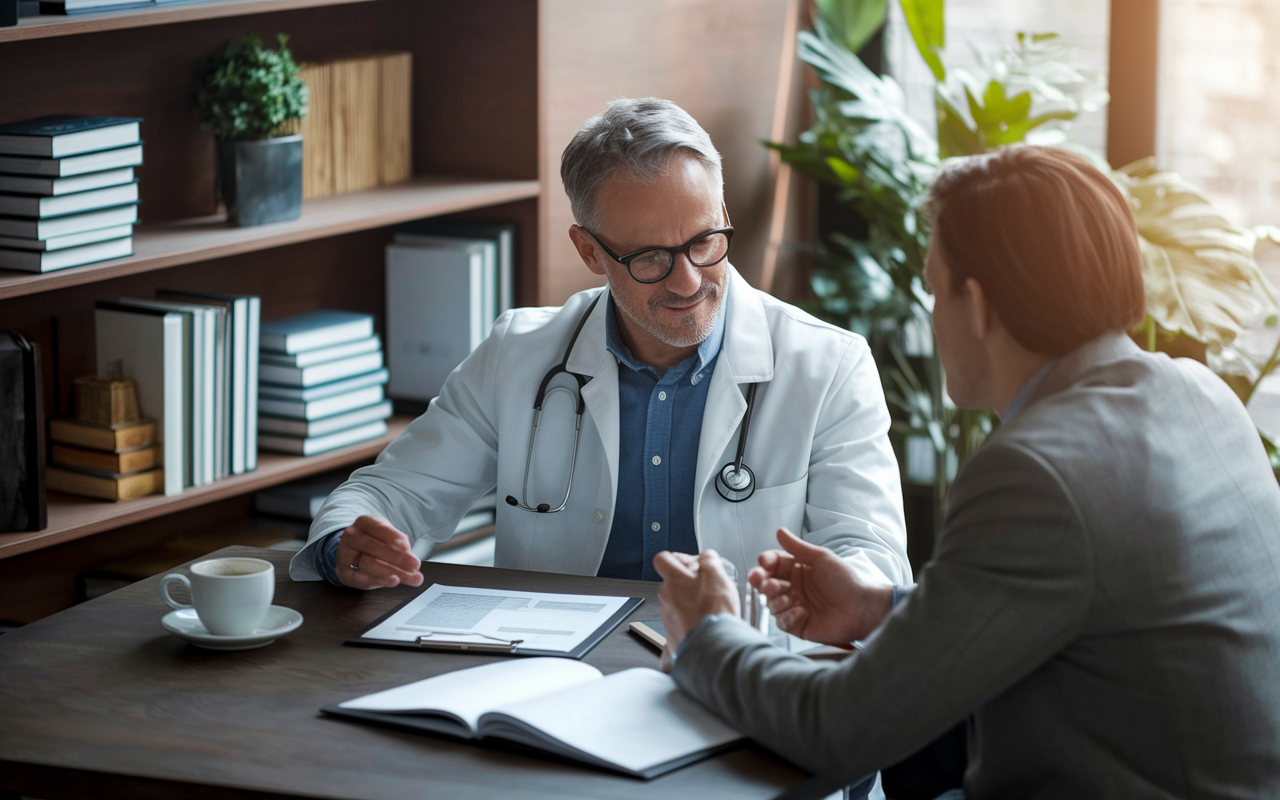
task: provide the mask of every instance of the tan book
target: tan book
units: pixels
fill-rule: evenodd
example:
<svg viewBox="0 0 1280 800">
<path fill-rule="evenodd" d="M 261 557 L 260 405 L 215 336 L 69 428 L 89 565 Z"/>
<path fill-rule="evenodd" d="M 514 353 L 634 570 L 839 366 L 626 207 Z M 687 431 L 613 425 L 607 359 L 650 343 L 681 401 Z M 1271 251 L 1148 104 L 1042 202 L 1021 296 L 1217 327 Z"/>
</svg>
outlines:
<svg viewBox="0 0 1280 800">
<path fill-rule="evenodd" d="M 122 501 L 153 494 L 163 489 L 164 469 L 157 469 L 126 475 L 92 474 L 53 466 L 46 468 L 46 485 L 50 489 L 78 495 L 113 501 Z"/>
<path fill-rule="evenodd" d="M 386 53 L 379 56 L 380 77 L 379 184 L 392 184 L 406 180 L 412 176 L 412 144 L 411 135 L 412 103 L 412 54 L 408 52 Z"/>
<path fill-rule="evenodd" d="M 334 192 L 341 193 L 376 186 L 379 180 L 377 163 L 379 88 L 379 63 L 377 57 L 364 56 L 332 62 Z"/>
<path fill-rule="evenodd" d="M 120 452 L 111 452 L 75 447 L 62 444 L 53 444 L 51 452 L 51 460 L 53 464 L 61 466 L 90 468 L 115 473 L 132 473 L 150 469 L 162 465 L 162 448 L 156 445 Z"/>
<path fill-rule="evenodd" d="M 312 63 L 301 65 L 299 76 L 307 85 L 310 91 L 309 108 L 307 115 L 303 117 L 300 129 L 303 139 L 303 198 L 307 199 L 332 195 L 334 191 L 332 80 L 332 63 Z"/>
<path fill-rule="evenodd" d="M 56 419 L 50 421 L 49 435 L 52 441 L 111 452 L 122 452 L 153 444 L 156 440 L 156 423 L 152 420 L 142 420 L 133 424 L 112 429 L 89 425 L 73 419 Z"/>
</svg>

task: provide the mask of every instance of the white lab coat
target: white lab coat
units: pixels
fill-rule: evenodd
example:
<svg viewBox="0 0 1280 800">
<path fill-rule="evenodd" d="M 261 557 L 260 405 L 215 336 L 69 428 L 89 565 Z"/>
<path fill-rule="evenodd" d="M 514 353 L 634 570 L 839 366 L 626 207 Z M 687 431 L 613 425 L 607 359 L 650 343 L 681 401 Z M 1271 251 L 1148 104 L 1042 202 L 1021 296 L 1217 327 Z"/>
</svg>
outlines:
<svg viewBox="0 0 1280 800">
<path fill-rule="evenodd" d="M 875 363 L 863 338 L 824 323 L 753 288 L 730 267 L 724 339 L 708 391 L 698 449 L 694 509 L 696 537 L 702 549 L 713 548 L 734 563 L 742 579 L 761 551 L 776 547 L 775 529 L 785 527 L 844 556 L 865 580 L 879 584 L 910 582 L 898 466 L 886 434 L 890 423 Z M 582 392 L 585 408 L 568 506 L 560 513 L 533 513 L 506 504 L 506 496 L 522 497 L 535 393 L 546 372 L 561 361 L 575 326 L 600 288 L 574 294 L 562 308 L 521 308 L 504 313 L 488 339 L 452 373 L 427 410 L 369 466 L 358 470 L 327 499 L 311 527 L 309 545 L 292 560 L 290 574 L 297 580 L 319 579 L 312 552 L 319 537 L 348 526 L 361 514 L 381 514 L 413 540 L 416 553 L 426 555 L 432 542 L 446 541 L 473 501 L 496 486 L 498 495 L 496 561 L 497 567 L 594 575 L 602 560 L 613 522 L 619 455 L 618 361 L 605 349 L 605 301 L 596 304 L 567 363 L 570 371 L 591 377 Z M 529 475 L 529 504 L 560 504 L 572 455 L 574 406 L 566 391 L 547 397 Z M 759 382 L 744 461 L 754 472 L 758 487 L 749 499 L 735 504 L 722 499 L 713 483 L 718 470 L 735 457 L 748 383 Z"/>
</svg>

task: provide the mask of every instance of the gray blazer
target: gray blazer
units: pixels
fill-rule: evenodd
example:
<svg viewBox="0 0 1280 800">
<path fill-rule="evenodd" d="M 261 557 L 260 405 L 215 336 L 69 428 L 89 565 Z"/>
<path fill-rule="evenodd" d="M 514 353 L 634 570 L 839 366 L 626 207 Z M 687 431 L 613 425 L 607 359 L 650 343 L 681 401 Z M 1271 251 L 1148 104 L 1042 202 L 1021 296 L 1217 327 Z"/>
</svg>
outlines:
<svg viewBox="0 0 1280 800">
<path fill-rule="evenodd" d="M 856 776 L 896 763 L 971 714 L 965 791 L 970 798 L 1280 798 L 1280 492 L 1254 428 L 1240 402 L 1223 382 L 1198 363 L 1147 353 L 1119 334 L 1103 337 L 1060 359 L 1037 388 L 1029 405 L 972 457 L 952 487 L 944 532 L 915 592 L 895 610 L 863 651 L 839 664 L 813 662 L 770 647 L 758 634 L 726 616 L 710 620 L 687 639 L 673 673 L 678 684 L 757 741 L 811 771 Z"/>
</svg>

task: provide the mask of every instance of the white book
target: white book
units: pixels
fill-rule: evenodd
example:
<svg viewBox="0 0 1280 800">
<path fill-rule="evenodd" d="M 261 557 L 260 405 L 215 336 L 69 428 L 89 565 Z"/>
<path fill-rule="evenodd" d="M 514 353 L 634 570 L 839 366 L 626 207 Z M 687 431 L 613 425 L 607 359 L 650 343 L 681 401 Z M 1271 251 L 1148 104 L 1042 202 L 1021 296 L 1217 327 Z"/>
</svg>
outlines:
<svg viewBox="0 0 1280 800">
<path fill-rule="evenodd" d="M 279 399 L 263 396 L 259 400 L 259 407 L 261 414 L 300 420 L 317 420 L 358 409 L 381 402 L 384 398 L 382 385 L 376 385 L 350 391 L 346 393 L 308 401 L 284 399 Z M 259 423 L 264 418 L 260 414 Z"/>
<path fill-rule="evenodd" d="M 17 237 L 32 239 L 47 239 L 110 227 L 136 223 L 138 218 L 137 205 L 133 204 L 95 211 L 44 220 L 0 218 L 0 236 Z"/>
<path fill-rule="evenodd" d="M 374 333 L 372 315 L 347 311 L 322 309 L 262 324 L 260 342 L 262 350 L 288 354 L 332 346 L 337 344 L 371 337 Z"/>
<path fill-rule="evenodd" d="M 230 474 L 230 417 L 231 363 L 233 343 L 231 325 L 231 307 L 228 303 L 159 290 L 156 295 L 163 300 L 173 300 L 206 309 L 213 314 L 212 320 L 206 322 L 206 333 L 212 341 L 213 349 L 212 404 L 213 422 L 212 429 L 213 479 L 220 479 Z"/>
<path fill-rule="evenodd" d="M 389 431 L 385 421 L 376 421 L 319 437 L 303 438 L 271 434 L 258 436 L 259 445 L 263 450 L 307 456 L 331 450 L 383 436 Z"/>
<path fill-rule="evenodd" d="M 24 250 L 0 249 L 0 268 L 42 273 L 108 260 L 130 256 L 133 252 L 132 236 L 123 238 L 45 252 Z"/>
<path fill-rule="evenodd" d="M 370 422 L 388 419 L 392 414 L 392 405 L 390 401 L 383 401 L 376 404 L 315 420 L 297 419 L 259 415 L 258 426 L 260 433 L 268 433 L 307 438 L 313 438 L 327 435 Z"/>
<path fill-rule="evenodd" d="M 124 305 L 165 310 L 183 314 L 187 321 L 186 328 L 189 332 L 187 380 L 189 389 L 188 400 L 190 438 L 188 444 L 188 468 L 190 485 L 198 486 L 210 483 L 217 478 L 216 463 L 216 413 L 218 314 L 211 306 L 164 300 L 151 301 L 122 298 L 118 301 Z"/>
<path fill-rule="evenodd" d="M 94 230 L 85 231 L 46 239 L 40 239 L 0 236 L 0 248 L 7 248 L 43 252 L 48 252 L 105 241 L 131 237 L 134 226 L 126 224 Z"/>
<path fill-rule="evenodd" d="M 57 158 L 89 152 L 106 150 L 140 143 L 140 119 L 115 117 L 52 116 L 0 125 L 0 154 Z M 80 5 L 105 4 L 110 0 L 72 0 Z"/>
<path fill-rule="evenodd" d="M 405 245 L 470 253 L 479 252 L 484 257 L 484 269 L 482 289 L 483 301 L 483 325 L 482 338 L 487 337 L 500 311 L 499 266 L 499 247 L 497 241 L 486 238 L 465 238 L 408 233 L 397 233 L 393 243 Z"/>
<path fill-rule="evenodd" d="M 293 367 L 262 363 L 259 369 L 260 381 L 291 386 L 307 387 L 342 379 L 379 369 L 383 366 L 383 354 L 379 351 L 306 367 Z"/>
<path fill-rule="evenodd" d="M 80 155 L 57 158 L 38 158 L 14 156 L 0 156 L 0 172 L 12 174 L 35 175 L 53 177 L 67 177 L 123 167 L 135 167 L 143 164 L 143 148 L 140 143 L 130 146 Z"/>
<path fill-rule="evenodd" d="M 573 659 L 537 657 L 507 660 L 451 672 L 321 709 L 328 714 L 474 740 L 500 740 L 528 746 L 561 757 L 640 778 L 650 779 L 731 748 L 745 738 L 695 700 L 682 693 L 669 676 L 652 669 L 634 668 L 604 676 L 597 668 Z"/>
<path fill-rule="evenodd" d="M 241 474 L 256 467 L 256 421 L 251 439 L 248 431 L 250 414 L 256 420 L 257 388 L 256 370 L 257 364 L 256 332 L 259 298 L 252 296 L 230 295 L 193 291 L 159 290 L 157 296 L 189 302 L 204 302 L 224 305 L 229 315 L 228 328 L 230 339 L 226 369 L 228 385 L 227 395 L 228 419 L 226 435 L 230 474 Z M 251 460 L 248 452 L 252 440 L 255 455 Z"/>
<path fill-rule="evenodd" d="M 7 194 L 0 194 L 0 214 L 41 219 L 138 202 L 138 182 L 126 184 L 54 197 L 35 197 Z"/>
<path fill-rule="evenodd" d="M 376 335 L 368 338 L 317 349 L 288 354 L 265 351 L 260 354 L 260 363 L 264 365 L 269 364 L 282 366 L 301 367 L 311 366 L 366 353 L 374 352 L 381 349 L 381 341 Z"/>
<path fill-rule="evenodd" d="M 389 379 L 389 371 L 385 368 L 350 378 L 310 387 L 296 387 L 259 384 L 259 400 L 274 399 L 309 402 L 348 393 L 357 389 L 386 384 Z"/>
<path fill-rule="evenodd" d="M 141 415 L 158 420 L 157 435 L 162 447 L 165 468 L 164 493 L 169 496 L 180 494 L 183 490 L 184 438 L 184 361 L 183 318 L 181 314 L 100 301 L 95 308 L 97 355 L 97 372 L 101 375 L 119 374 L 135 379 Z"/>
<path fill-rule="evenodd" d="M 69 177 L 56 178 L 7 175 L 0 174 L 0 192 L 48 196 L 58 196 L 134 182 L 134 171 L 132 167 L 126 167 Z"/>
<path fill-rule="evenodd" d="M 481 253 L 391 244 L 386 249 L 387 342 L 386 351 L 391 374 L 389 393 L 394 398 L 425 401 L 437 396 L 447 376 L 483 341 L 485 315 L 484 286 L 485 260 Z"/>
<path fill-rule="evenodd" d="M 246 380 L 244 445 L 245 449 L 245 471 L 256 471 L 259 446 L 257 428 L 260 340 L 260 329 L 261 299 L 256 296 L 248 296 Z"/>
</svg>

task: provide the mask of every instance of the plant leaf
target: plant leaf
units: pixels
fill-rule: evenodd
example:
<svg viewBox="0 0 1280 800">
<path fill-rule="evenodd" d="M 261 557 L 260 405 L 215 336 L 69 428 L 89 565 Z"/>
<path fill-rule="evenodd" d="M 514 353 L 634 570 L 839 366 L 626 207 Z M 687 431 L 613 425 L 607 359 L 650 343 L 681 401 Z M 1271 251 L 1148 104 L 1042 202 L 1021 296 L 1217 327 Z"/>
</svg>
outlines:
<svg viewBox="0 0 1280 800">
<path fill-rule="evenodd" d="M 946 79 L 946 70 L 938 53 L 945 48 L 945 0 L 900 0 L 906 21 L 918 50 L 938 82 L 942 84 Z"/>
<path fill-rule="evenodd" d="M 817 0 L 816 4 L 820 14 L 837 37 L 854 53 L 858 52 L 884 24 L 887 14 L 887 0 Z"/>
<path fill-rule="evenodd" d="M 1276 301 L 1254 258 L 1255 235 L 1226 219 L 1198 190 L 1175 173 L 1157 169 L 1149 157 L 1121 168 L 1112 176 L 1130 196 L 1141 240 L 1147 308 L 1155 323 L 1167 331 L 1184 334 L 1206 345 L 1229 374 L 1238 372 L 1240 356 L 1254 363 L 1259 359 L 1235 350 L 1236 338 L 1252 323 L 1277 313 Z"/>
</svg>

